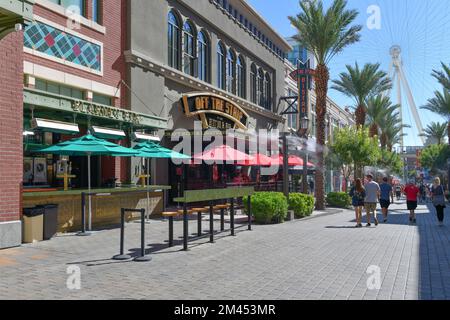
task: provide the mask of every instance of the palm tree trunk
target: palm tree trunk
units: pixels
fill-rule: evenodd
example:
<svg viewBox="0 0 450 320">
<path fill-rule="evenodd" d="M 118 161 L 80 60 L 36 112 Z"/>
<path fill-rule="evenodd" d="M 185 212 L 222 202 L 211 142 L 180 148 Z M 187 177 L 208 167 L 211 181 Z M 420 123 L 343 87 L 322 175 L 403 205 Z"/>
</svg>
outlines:
<svg viewBox="0 0 450 320">
<path fill-rule="evenodd" d="M 325 118 L 327 110 L 327 96 L 329 76 L 329 71 L 326 65 L 318 64 L 316 71 L 315 79 L 316 89 L 316 110 L 317 120 L 316 118 L 317 134 L 316 138 L 318 146 L 317 151 L 317 155 L 318 167 L 315 174 L 316 206 L 317 210 L 325 210 L 325 200 L 324 177 L 325 170 L 324 161 L 325 131 L 326 122 Z"/>
<path fill-rule="evenodd" d="M 380 136 L 380 141 L 381 149 L 385 150 L 387 146 L 387 141 L 386 136 L 383 132 Z"/>
<path fill-rule="evenodd" d="M 369 136 L 372 138 L 378 135 L 378 125 L 374 123 L 370 126 L 369 132 Z"/>
<path fill-rule="evenodd" d="M 448 123 L 448 130 L 447 128 L 448 132 L 447 131 L 448 134 L 448 142 L 450 146 L 450 120 Z"/>
<path fill-rule="evenodd" d="M 356 125 L 358 128 L 364 126 L 366 122 L 366 111 L 364 106 L 363 105 L 359 105 L 356 110 L 355 113 L 355 118 L 356 116 L 355 122 L 356 120 Z"/>
</svg>

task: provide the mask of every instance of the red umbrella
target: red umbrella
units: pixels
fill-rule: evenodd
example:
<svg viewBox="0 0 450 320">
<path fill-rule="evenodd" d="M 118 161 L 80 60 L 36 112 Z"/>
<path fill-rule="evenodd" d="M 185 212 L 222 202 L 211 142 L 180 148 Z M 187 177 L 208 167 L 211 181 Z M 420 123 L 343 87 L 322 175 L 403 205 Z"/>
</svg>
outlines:
<svg viewBox="0 0 450 320">
<path fill-rule="evenodd" d="M 247 166 L 270 166 L 273 161 L 274 160 L 270 157 L 263 154 L 254 154 L 252 159 L 244 161 L 238 162 L 238 165 Z"/>
<path fill-rule="evenodd" d="M 218 161 L 226 162 L 243 161 L 249 161 L 253 160 L 253 157 L 247 154 L 230 147 L 227 145 L 223 145 L 214 147 L 203 152 L 193 156 L 194 159 L 200 159 L 204 161 L 209 161 L 213 162 Z"/>
<path fill-rule="evenodd" d="M 293 155 L 289 155 L 288 160 L 288 165 L 293 167 L 296 166 L 303 166 L 304 164 L 303 159 L 297 156 Z M 281 166 L 284 164 L 283 160 L 283 156 L 280 154 L 272 156 L 272 161 L 271 165 L 277 165 Z M 308 162 L 308 167 L 314 167 L 314 164 Z"/>
</svg>

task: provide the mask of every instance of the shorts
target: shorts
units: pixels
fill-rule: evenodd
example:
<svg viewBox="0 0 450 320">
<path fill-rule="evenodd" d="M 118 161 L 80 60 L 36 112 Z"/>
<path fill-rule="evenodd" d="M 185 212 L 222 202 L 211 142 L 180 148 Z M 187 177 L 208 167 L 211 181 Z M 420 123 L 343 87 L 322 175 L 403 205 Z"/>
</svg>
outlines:
<svg viewBox="0 0 450 320">
<path fill-rule="evenodd" d="M 407 201 L 407 210 L 416 210 L 417 206 L 417 201 Z"/>
<path fill-rule="evenodd" d="M 370 212 L 376 212 L 377 207 L 377 203 L 365 203 L 365 206 L 366 212 L 372 213 Z"/>
<path fill-rule="evenodd" d="M 391 204 L 389 200 L 387 200 L 381 199 L 380 202 L 381 208 L 387 208 L 385 209 L 389 208 L 390 204 Z"/>
</svg>

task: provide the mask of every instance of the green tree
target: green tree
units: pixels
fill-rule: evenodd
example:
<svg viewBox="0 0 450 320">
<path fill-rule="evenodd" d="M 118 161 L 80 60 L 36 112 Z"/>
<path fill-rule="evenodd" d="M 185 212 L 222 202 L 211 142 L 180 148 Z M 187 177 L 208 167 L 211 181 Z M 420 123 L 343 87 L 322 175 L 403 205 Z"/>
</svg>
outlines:
<svg viewBox="0 0 450 320">
<path fill-rule="evenodd" d="M 434 144 L 425 148 L 421 153 L 419 160 L 422 167 L 429 169 L 432 174 L 440 175 L 445 173 L 446 164 L 447 160 L 450 156 L 450 146 L 442 144 L 440 145 Z"/>
<path fill-rule="evenodd" d="M 445 89 L 450 90 L 450 67 L 445 64 L 441 62 L 442 68 L 443 66 L 443 71 L 433 70 L 432 76 L 436 78 L 439 82 Z"/>
<path fill-rule="evenodd" d="M 435 113 L 445 118 L 447 122 L 449 143 L 450 143 L 450 91 L 445 89 L 444 89 L 442 93 L 438 91 L 435 91 L 435 95 L 433 98 L 429 99 L 427 104 L 421 108 Z"/>
<path fill-rule="evenodd" d="M 339 80 L 334 80 L 332 88 L 333 89 L 338 91 L 349 97 L 353 98 L 356 104 L 356 111 L 355 113 L 357 126 L 363 126 L 366 124 L 367 104 L 368 99 L 392 88 L 392 83 L 386 72 L 379 70 L 380 66 L 379 62 L 376 64 L 366 63 L 361 70 L 357 62 L 354 67 L 347 65 L 347 72 L 340 73 Z"/>
<path fill-rule="evenodd" d="M 346 127 L 336 131 L 334 142 L 330 145 L 330 149 L 343 164 L 354 167 L 355 173 L 355 178 L 362 178 L 362 170 L 358 170 L 360 167 L 376 165 L 381 156 L 377 140 L 370 137 L 367 129 L 363 128 Z"/>
<path fill-rule="evenodd" d="M 434 141 L 438 144 L 443 144 L 447 135 L 448 127 L 447 129 L 447 124 L 443 123 L 432 122 L 432 123 L 428 125 L 428 127 L 424 129 L 424 133 L 422 135 L 426 137 L 434 142 Z"/>
<path fill-rule="evenodd" d="M 401 158 L 398 154 L 385 149 L 382 149 L 380 153 L 380 157 L 378 160 L 377 166 L 384 169 L 388 170 L 389 172 L 394 174 L 401 175 L 403 171 L 404 164 Z"/>
<path fill-rule="evenodd" d="M 387 123 L 385 122 L 393 118 L 398 118 L 400 113 L 396 112 L 400 106 L 397 105 L 393 105 L 389 97 L 385 97 L 381 95 L 377 95 L 368 99 L 367 106 L 367 124 L 369 128 L 369 133 L 371 137 L 380 136 L 380 131 L 382 127 Z"/>
<path fill-rule="evenodd" d="M 316 95 L 316 111 L 317 143 L 319 146 L 317 153 L 317 164 L 319 168 L 316 173 L 315 177 L 316 195 L 316 208 L 320 210 L 325 208 L 324 174 L 322 169 L 324 168 L 324 152 L 321 146 L 325 146 L 325 134 L 327 107 L 327 99 L 329 76 L 330 78 L 328 65 L 331 60 L 346 47 L 360 40 L 361 25 L 352 25 L 358 14 L 358 10 L 346 10 L 347 1 L 343 0 L 334 0 L 329 8 L 325 10 L 322 0 L 310 2 L 299 1 L 301 11 L 298 15 L 289 17 L 291 24 L 297 29 L 298 33 L 294 38 L 304 47 L 312 53 L 316 59 L 317 65 L 314 76 Z"/>
</svg>

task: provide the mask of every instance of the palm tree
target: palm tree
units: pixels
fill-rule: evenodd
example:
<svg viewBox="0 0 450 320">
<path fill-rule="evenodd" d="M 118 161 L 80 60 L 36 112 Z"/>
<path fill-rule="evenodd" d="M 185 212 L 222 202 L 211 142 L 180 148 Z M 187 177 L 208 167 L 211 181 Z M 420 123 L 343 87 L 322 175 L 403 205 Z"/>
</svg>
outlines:
<svg viewBox="0 0 450 320">
<path fill-rule="evenodd" d="M 447 132 L 450 144 L 450 91 L 445 89 L 444 89 L 442 93 L 438 91 L 435 91 L 435 97 L 429 99 L 427 104 L 421 107 L 421 109 L 427 110 L 442 116 L 447 120 Z"/>
<path fill-rule="evenodd" d="M 391 116 L 398 117 L 398 113 L 395 112 L 400 107 L 397 105 L 393 105 L 389 97 L 386 97 L 381 95 L 377 95 L 368 99 L 367 106 L 367 116 L 366 123 L 369 127 L 369 131 L 370 137 L 379 136 L 381 128 L 382 128 Z"/>
<path fill-rule="evenodd" d="M 334 0 L 331 6 L 325 11 L 322 0 L 314 2 L 309 2 L 299 1 L 302 12 L 294 17 L 290 15 L 289 19 L 292 25 L 298 30 L 298 34 L 294 37 L 299 43 L 313 54 L 317 63 L 317 67 L 315 71 L 316 110 L 317 120 L 316 119 L 317 134 L 316 139 L 319 146 L 317 153 L 318 166 L 320 169 L 324 168 L 324 148 L 320 147 L 325 145 L 325 130 L 326 122 L 325 118 L 327 111 L 327 99 L 329 76 L 328 64 L 335 55 L 339 53 L 346 47 L 360 40 L 360 32 L 363 26 L 357 25 L 351 26 L 359 13 L 355 10 L 346 10 L 347 0 Z M 325 207 L 324 170 L 317 170 L 315 177 L 316 195 L 316 208 L 322 211 Z"/>
<path fill-rule="evenodd" d="M 394 145 L 399 144 L 401 143 L 402 139 L 406 134 L 403 133 L 404 128 L 410 127 L 406 125 L 402 125 L 401 122 L 393 123 L 394 122 L 389 122 L 384 125 L 380 139 L 382 149 L 385 149 L 392 152 Z"/>
<path fill-rule="evenodd" d="M 446 123 L 442 123 L 432 122 L 433 123 L 429 124 L 427 128 L 423 130 L 423 132 L 422 136 L 424 136 L 428 138 L 429 139 L 436 141 L 438 145 L 439 145 L 443 144 L 447 135 L 447 132 L 448 128 Z"/>
<path fill-rule="evenodd" d="M 332 89 L 339 91 L 345 95 L 354 99 L 357 107 L 355 112 L 356 120 L 356 125 L 360 127 L 364 126 L 366 122 L 367 101 L 370 97 L 378 95 L 387 90 L 392 89 L 392 83 L 386 72 L 379 70 L 380 66 L 379 62 L 376 64 L 366 63 L 361 70 L 357 62 L 354 67 L 347 65 L 347 71 L 340 74 L 340 79 L 333 81 Z"/>
<path fill-rule="evenodd" d="M 443 71 L 433 70 L 432 76 L 436 78 L 439 82 L 445 89 L 450 90 L 450 67 L 441 62 L 442 68 L 443 66 Z"/>
</svg>

